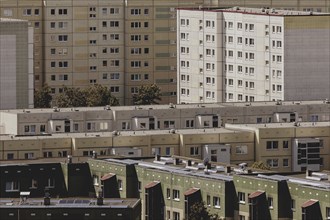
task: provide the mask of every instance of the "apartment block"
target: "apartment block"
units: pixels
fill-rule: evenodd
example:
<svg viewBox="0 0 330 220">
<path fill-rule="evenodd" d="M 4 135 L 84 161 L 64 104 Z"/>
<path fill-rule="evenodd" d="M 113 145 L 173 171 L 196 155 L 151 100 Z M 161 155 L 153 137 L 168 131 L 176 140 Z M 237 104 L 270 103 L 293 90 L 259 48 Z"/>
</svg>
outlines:
<svg viewBox="0 0 330 220">
<path fill-rule="evenodd" d="M 29 25 L 27 21 L 15 19 L 0 18 L 0 62 L 0 109 L 10 109 L 29 108 L 33 108 L 33 54 L 33 29 Z"/>
<path fill-rule="evenodd" d="M 255 162 L 261 162 L 269 167 L 271 171 L 280 172 L 302 171 L 309 170 L 317 171 L 330 168 L 329 158 L 330 154 L 330 141 L 329 122 L 307 122 L 298 124 L 288 123 L 258 124 L 226 124 L 224 128 L 189 129 L 144 131 L 133 131 L 57 134 L 48 135 L 22 136 L 4 135 L 0 137 L 0 160 L 14 162 L 18 160 L 30 160 L 41 159 L 65 161 L 68 156 L 72 156 L 77 162 L 82 162 L 96 154 L 101 158 L 118 157 L 128 158 L 147 157 L 158 155 L 167 156 L 176 155 L 198 160 L 208 158 L 210 162 L 216 162 L 228 164 L 239 164 L 244 163 L 251 165 Z"/>
<path fill-rule="evenodd" d="M 60 214 L 64 218 L 73 217 L 85 212 L 98 220 L 101 213 L 105 213 L 104 208 L 109 208 L 106 216 L 120 213 L 127 218 L 128 213 L 133 215 L 138 219 L 174 219 L 178 220 L 187 219 L 191 211 L 191 206 L 197 202 L 204 202 L 210 214 L 217 214 L 220 219 L 312 219 L 326 219 L 330 217 L 329 188 L 329 171 L 325 170 L 318 172 L 308 170 L 304 172 L 286 172 L 282 173 L 249 168 L 244 163 L 238 166 L 183 157 L 162 157 L 158 155 L 153 158 L 135 159 L 100 159 L 96 156 L 85 163 L 73 163 L 70 159 L 63 163 L 56 162 L 50 163 L 43 163 L 39 162 L 19 164 L 5 164 L 0 167 L 0 173 L 5 177 L 0 180 L 1 186 L 0 190 L 2 212 L 13 218 L 19 213 L 14 211 L 17 207 L 15 198 L 21 197 L 21 211 L 33 219 L 49 213 L 54 217 Z M 40 200 L 47 185 L 48 199 Z M 41 205 L 39 209 L 30 210 L 31 205 Z M 86 207 L 99 207 L 92 211 Z M 40 211 L 47 205 L 47 211 Z M 61 193 L 61 200 L 56 198 Z M 47 171 L 46 175 L 39 174 Z M 49 182 L 48 178 L 55 179 Z M 116 206 L 122 202 L 122 206 Z M 14 203 L 9 206 L 8 202 Z M 70 209 L 65 209 L 68 205 Z M 79 210 L 82 206 L 84 210 Z"/>
<path fill-rule="evenodd" d="M 167 105 L 163 105 L 112 107 L 113 106 L 82 108 L 62 108 L 40 109 L 20 109 L 0 111 L 0 134 L 17 135 L 36 135 L 62 133 L 70 134 L 75 133 L 84 133 L 122 131 L 142 131 L 153 130 L 192 129 L 217 128 L 223 127 L 226 123 L 233 124 L 296 122 L 307 122 L 330 121 L 330 108 L 329 101 L 325 100 L 323 101 L 314 101 L 272 102 L 228 103 L 223 103 Z"/>
<path fill-rule="evenodd" d="M 177 55 L 176 44 L 177 40 L 176 29 L 176 8 L 195 7 L 199 5 L 210 7 L 224 6 L 266 7 L 291 10 L 318 11 L 325 12 L 329 11 L 329 0 L 304 1 L 300 0 L 278 1 L 262 1 L 258 0 L 250 1 L 237 0 L 213 1 L 204 2 L 194 1 L 162 1 L 148 0 L 140 2 L 130 1 L 113 1 L 109 2 L 104 0 L 91 1 L 55 0 L 48 1 L 36 0 L 20 0 L 16 1 L 2 0 L 0 4 L 0 17 L 21 19 L 28 20 L 34 28 L 34 80 L 35 88 L 39 88 L 46 83 L 51 87 L 54 94 L 60 93 L 63 86 L 84 88 L 92 84 L 99 84 L 106 85 L 119 100 L 121 104 L 132 104 L 132 95 L 137 93 L 137 88 L 141 85 L 156 83 L 162 89 L 162 103 L 175 103 L 177 99 Z"/>
<path fill-rule="evenodd" d="M 329 14 L 325 13 L 293 11 L 261 8 L 248 8 L 236 7 L 224 9 L 210 8 L 201 8 L 178 9 L 178 36 L 177 58 L 178 74 L 178 103 L 246 102 L 288 100 L 312 100 L 329 98 L 329 67 L 328 62 L 330 58 L 329 47 Z M 308 39 L 314 39 L 312 44 Z"/>
</svg>

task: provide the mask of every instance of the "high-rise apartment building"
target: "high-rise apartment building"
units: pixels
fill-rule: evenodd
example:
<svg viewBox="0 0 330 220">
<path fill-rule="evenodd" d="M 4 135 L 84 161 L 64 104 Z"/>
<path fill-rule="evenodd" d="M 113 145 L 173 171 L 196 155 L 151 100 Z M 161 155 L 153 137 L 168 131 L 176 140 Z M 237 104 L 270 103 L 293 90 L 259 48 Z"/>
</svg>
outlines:
<svg viewBox="0 0 330 220">
<path fill-rule="evenodd" d="M 33 34 L 33 29 L 28 26 L 28 22 L 26 21 L 16 19 L 0 18 L 0 109 L 33 108 Z"/>
<path fill-rule="evenodd" d="M 132 104 L 132 96 L 140 85 L 155 83 L 159 85 L 162 91 L 162 103 L 176 103 L 177 88 L 176 59 L 176 8 L 189 7 L 194 7 L 198 5 L 209 6 L 232 6 L 241 5 L 253 7 L 273 7 L 285 9 L 296 9 L 310 11 L 329 11 L 329 0 L 300 1 L 294 0 L 276 2 L 268 0 L 262 1 L 234 1 L 230 0 L 220 1 L 165 1 L 161 0 L 129 1 L 113 1 L 97 0 L 93 1 L 63 0 L 0 0 L 0 17 L 13 18 L 28 20 L 34 28 L 34 61 L 35 87 L 39 88 L 46 83 L 52 88 L 53 93 L 60 93 L 63 85 L 70 87 L 86 87 L 95 83 L 108 86 L 116 97 L 120 98 L 121 104 Z"/>
<path fill-rule="evenodd" d="M 291 100 L 301 100 L 324 99 L 329 98 L 330 92 L 329 84 L 330 76 L 329 62 L 330 58 L 329 45 L 330 33 L 329 28 L 330 14 L 322 13 L 267 9 L 245 8 L 235 7 L 226 9 L 209 9 L 203 8 L 178 10 L 178 64 L 178 103 L 219 102 L 241 102 Z"/>
</svg>

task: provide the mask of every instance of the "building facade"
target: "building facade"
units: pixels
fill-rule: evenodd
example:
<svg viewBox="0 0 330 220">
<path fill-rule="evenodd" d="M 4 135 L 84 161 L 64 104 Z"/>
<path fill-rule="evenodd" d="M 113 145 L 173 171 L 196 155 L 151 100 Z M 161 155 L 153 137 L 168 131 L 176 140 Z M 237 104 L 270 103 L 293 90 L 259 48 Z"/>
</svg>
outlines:
<svg viewBox="0 0 330 220">
<path fill-rule="evenodd" d="M 267 102 L 243 103 L 224 103 L 177 105 L 130 106 L 122 107 L 112 107 L 108 106 L 102 107 L 80 108 L 64 108 L 20 110 L 14 110 L 0 111 L 0 134 L 15 135 L 37 135 L 61 133 L 83 133 L 125 131 L 165 130 L 178 129 L 193 129 L 218 128 L 228 124 L 296 122 L 307 122 L 330 121 L 330 106 L 328 100 L 323 101 L 287 102 Z"/>
<path fill-rule="evenodd" d="M 330 154 L 330 141 L 329 122 L 319 122 L 315 123 L 301 123 L 298 127 L 292 123 L 264 124 L 226 124 L 226 128 L 214 128 L 186 130 L 175 130 L 175 132 L 163 131 L 125 131 L 118 133 L 105 132 L 72 134 L 56 134 L 44 136 L 0 136 L 0 160 L 13 163 L 18 160 L 33 160 L 37 159 L 65 161 L 68 156 L 72 156 L 77 161 L 85 161 L 95 153 L 101 158 L 116 157 L 132 158 L 159 155 L 167 156 L 176 155 L 200 160 L 207 158 L 213 162 L 236 164 L 244 163 L 251 165 L 255 162 L 262 162 L 274 171 L 284 172 L 312 170 L 317 171 L 330 168 L 329 158 Z"/>
<path fill-rule="evenodd" d="M 95 1 L 83 1 L 63 0 L 59 1 L 25 0 L 12 1 L 2 0 L 0 4 L 0 17 L 29 20 L 34 28 L 34 79 L 35 87 L 39 88 L 46 83 L 51 87 L 53 93 L 60 93 L 63 85 L 70 87 L 79 87 L 83 88 L 96 83 L 108 86 L 114 95 L 119 98 L 121 104 L 132 104 L 131 96 L 136 93 L 139 85 L 156 83 L 162 89 L 162 103 L 175 103 L 177 94 L 176 47 L 176 8 L 187 7 L 195 7 L 196 5 L 225 7 L 230 6 L 260 7 L 281 8 L 279 9 L 329 12 L 329 0 L 323 0 L 307 1 L 295 0 L 275 2 L 270 0 L 260 1 L 227 0 L 202 2 L 196 1 L 157 1 L 153 0 L 140 2 L 130 1 L 111 1 L 110 5 L 108 1 L 101 0 Z"/>
<path fill-rule="evenodd" d="M 29 108 L 33 108 L 33 54 L 33 29 L 29 26 L 27 21 L 15 19 L 0 18 L 0 26 L 1 30 L 0 35 L 0 49 L 1 47 L 0 56 L 0 109 L 10 109 Z"/>
<path fill-rule="evenodd" d="M 329 98 L 329 67 L 328 62 L 330 58 L 329 49 L 329 14 L 321 13 L 268 9 L 258 9 L 234 7 L 227 9 L 211 9 L 207 8 L 191 9 L 178 9 L 178 29 L 178 64 L 178 103 L 241 102 L 288 100 L 308 100 Z M 316 44 L 309 44 L 307 39 L 315 39 Z"/>
<path fill-rule="evenodd" d="M 0 181 L 1 213 L 17 219 L 17 208 L 33 220 L 50 212 L 53 217 L 69 218 L 74 216 L 88 214 L 85 218 L 89 216 L 97 218 L 108 209 L 106 216 L 114 214 L 121 220 L 119 213 L 125 216 L 132 214 L 137 219 L 174 219 L 178 220 L 189 219 L 192 205 L 198 202 L 204 202 L 209 213 L 218 215 L 219 219 L 304 219 L 308 220 L 319 219 L 326 219 L 330 217 L 329 188 L 330 171 L 315 172 L 308 170 L 304 172 L 286 172 L 282 173 L 248 168 L 243 164 L 238 166 L 189 158 L 155 156 L 157 157 L 142 160 L 122 159 L 90 159 L 85 163 L 73 163 L 69 161 L 65 163 L 47 163 L 5 164 L 0 167 L 2 177 Z M 48 183 L 49 177 L 55 178 L 47 188 L 46 192 L 52 197 L 46 205 L 47 195 L 44 200 L 37 199 L 43 196 L 44 190 Z M 20 204 L 16 204 L 15 198 L 21 197 Z M 77 211 L 79 206 L 83 206 L 84 210 Z M 99 202 L 99 198 L 103 198 L 103 206 Z M 40 175 L 40 172 L 47 172 L 48 175 Z M 35 205 L 43 206 L 36 210 Z M 28 209 L 34 204 L 34 210 Z M 60 194 L 60 199 L 53 199 Z M 28 194 L 30 198 L 23 197 Z M 65 208 L 70 205 L 70 209 Z"/>
</svg>

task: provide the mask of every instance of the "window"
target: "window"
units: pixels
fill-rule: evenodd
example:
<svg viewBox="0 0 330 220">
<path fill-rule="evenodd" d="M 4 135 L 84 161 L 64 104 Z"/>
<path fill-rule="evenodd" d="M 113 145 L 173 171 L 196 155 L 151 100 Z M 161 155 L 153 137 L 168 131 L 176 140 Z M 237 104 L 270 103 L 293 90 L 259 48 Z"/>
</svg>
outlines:
<svg viewBox="0 0 330 220">
<path fill-rule="evenodd" d="M 48 178 L 46 187 L 50 188 L 54 188 L 55 186 L 55 179 L 50 177 L 51 178 Z"/>
<path fill-rule="evenodd" d="M 296 201 L 293 199 L 291 199 L 291 210 L 295 210 L 296 208 Z"/>
<path fill-rule="evenodd" d="M 273 198 L 272 197 L 268 197 L 268 205 L 270 209 L 273 209 Z"/>
<path fill-rule="evenodd" d="M 171 148 L 170 147 L 166 147 L 165 150 L 165 154 L 166 156 L 170 156 L 171 154 Z"/>
<path fill-rule="evenodd" d="M 169 120 L 165 121 L 164 122 L 164 128 L 175 128 L 175 121 Z"/>
<path fill-rule="evenodd" d="M 119 27 L 119 21 L 110 21 L 110 27 Z"/>
<path fill-rule="evenodd" d="M 289 167 L 289 159 L 285 158 L 283 160 L 283 167 Z"/>
<path fill-rule="evenodd" d="M 199 155 L 199 147 L 195 146 L 196 147 L 190 147 L 190 155 L 193 156 Z"/>
<path fill-rule="evenodd" d="M 238 44 L 242 44 L 243 39 L 242 41 L 242 39 L 244 38 L 240 37 L 237 37 L 237 42 Z"/>
<path fill-rule="evenodd" d="M 59 29 L 66 29 L 68 25 L 68 22 L 59 22 L 58 25 Z"/>
<path fill-rule="evenodd" d="M 131 67 L 136 68 L 141 67 L 141 61 L 131 61 Z"/>
<path fill-rule="evenodd" d="M 130 122 L 122 122 L 122 130 L 129 130 L 130 128 Z"/>
<path fill-rule="evenodd" d="M 120 63 L 119 64 L 119 60 L 112 60 L 111 59 L 110 66 L 117 67 L 118 67 Z"/>
<path fill-rule="evenodd" d="M 245 145 L 241 146 L 236 146 L 235 151 L 236 154 L 247 154 L 248 150 L 247 151 L 247 146 Z"/>
<path fill-rule="evenodd" d="M 131 80 L 134 81 L 140 81 L 141 79 L 141 74 L 131 74 Z"/>
<path fill-rule="evenodd" d="M 267 159 L 266 163 L 269 167 L 273 168 L 277 168 L 278 166 L 278 159 Z"/>
<path fill-rule="evenodd" d="M 119 8 L 110 8 L 110 14 L 119 14 Z"/>
<path fill-rule="evenodd" d="M 49 158 L 53 157 L 52 152 L 50 151 L 46 152 L 43 152 L 43 157 L 45 158 Z"/>
<path fill-rule="evenodd" d="M 13 13 L 12 9 L 4 9 L 4 16 L 6 16 L 10 17 L 14 14 Z"/>
<path fill-rule="evenodd" d="M 58 41 L 61 42 L 67 42 L 68 40 L 68 35 L 59 35 L 58 37 Z"/>
<path fill-rule="evenodd" d="M 7 160 L 11 160 L 14 159 L 14 153 L 7 153 Z"/>
<path fill-rule="evenodd" d="M 123 181 L 120 179 L 118 179 L 117 183 L 118 181 L 118 188 L 119 190 L 123 190 Z"/>
<path fill-rule="evenodd" d="M 214 196 L 213 199 L 213 206 L 216 208 L 220 208 L 220 197 L 218 197 Z"/>
<path fill-rule="evenodd" d="M 95 185 L 99 185 L 99 176 L 97 175 L 93 175 L 93 184 Z"/>
<path fill-rule="evenodd" d="M 67 15 L 67 9 L 59 9 L 58 12 L 59 15 Z"/>
<path fill-rule="evenodd" d="M 25 153 L 24 156 L 25 159 L 33 159 L 34 157 L 34 153 Z"/>
<path fill-rule="evenodd" d="M 194 120 L 193 119 L 189 119 L 185 121 L 185 127 L 188 128 L 193 128 L 194 126 Z"/>
<path fill-rule="evenodd" d="M 131 28 L 140 28 L 141 26 L 141 22 L 131 22 Z"/>
<path fill-rule="evenodd" d="M 228 29 L 233 29 L 233 22 L 228 22 Z"/>
<path fill-rule="evenodd" d="M 170 188 L 167 188 L 166 191 L 166 198 L 169 199 L 171 198 L 171 192 Z"/>
<path fill-rule="evenodd" d="M 36 179 L 32 179 L 31 182 L 31 186 L 29 187 L 34 189 L 37 188 L 38 184 L 38 183 Z"/>
<path fill-rule="evenodd" d="M 206 204 L 208 207 L 211 206 L 211 196 L 209 195 L 207 195 L 207 200 Z"/>
<path fill-rule="evenodd" d="M 180 213 L 179 212 L 175 212 L 174 210 L 173 215 L 173 220 L 180 220 Z"/>
<path fill-rule="evenodd" d="M 237 29 L 240 30 L 242 29 L 242 23 L 238 22 L 237 25 Z"/>
<path fill-rule="evenodd" d="M 175 189 L 173 189 L 173 199 L 177 201 L 181 200 L 180 199 L 180 191 Z"/>
<path fill-rule="evenodd" d="M 266 149 L 269 150 L 273 150 L 278 149 L 278 141 L 267 141 L 266 144 Z"/>
<path fill-rule="evenodd" d="M 68 61 L 61 61 L 58 63 L 60 68 L 67 68 L 68 66 Z"/>
<path fill-rule="evenodd" d="M 6 181 L 5 188 L 6 186 L 5 190 L 6 192 L 15 191 L 19 191 L 19 185 L 20 185 L 18 181 L 8 181 L 7 183 Z"/>
<path fill-rule="evenodd" d="M 26 16 L 31 16 L 32 14 L 32 9 L 24 9 L 23 11 L 23 15 Z"/>
<path fill-rule="evenodd" d="M 140 15 L 141 13 L 141 9 L 131 9 L 131 15 Z"/>
<path fill-rule="evenodd" d="M 326 219 L 330 219 L 330 207 L 326 207 L 326 214 L 325 212 L 326 216 Z"/>
<path fill-rule="evenodd" d="M 245 193 L 241 192 L 238 192 L 238 197 L 239 203 L 244 204 L 245 204 Z"/>
<path fill-rule="evenodd" d="M 111 92 L 114 93 L 118 93 L 119 91 L 119 86 L 111 86 L 110 89 Z"/>
</svg>

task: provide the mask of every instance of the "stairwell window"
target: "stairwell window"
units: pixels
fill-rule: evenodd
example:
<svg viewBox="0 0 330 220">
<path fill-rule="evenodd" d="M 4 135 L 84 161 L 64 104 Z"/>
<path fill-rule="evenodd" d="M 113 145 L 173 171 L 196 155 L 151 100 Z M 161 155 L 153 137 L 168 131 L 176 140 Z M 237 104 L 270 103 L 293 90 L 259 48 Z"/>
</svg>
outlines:
<svg viewBox="0 0 330 220">
<path fill-rule="evenodd" d="M 176 201 L 180 201 L 180 191 L 175 189 L 173 189 L 173 199 Z"/>
</svg>

